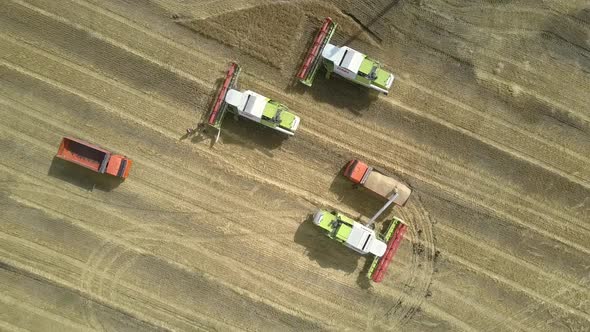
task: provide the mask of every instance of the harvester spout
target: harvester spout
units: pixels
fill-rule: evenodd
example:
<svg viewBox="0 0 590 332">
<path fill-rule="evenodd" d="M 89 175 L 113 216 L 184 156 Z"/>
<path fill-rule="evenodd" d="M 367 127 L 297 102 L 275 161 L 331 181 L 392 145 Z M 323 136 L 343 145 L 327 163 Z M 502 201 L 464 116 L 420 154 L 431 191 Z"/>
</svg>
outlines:
<svg viewBox="0 0 590 332">
<path fill-rule="evenodd" d="M 378 217 L 392 204 L 398 196 L 399 195 L 397 192 L 391 196 L 385 204 L 370 220 L 367 224 L 366 226 L 369 227 L 373 224 Z"/>
</svg>

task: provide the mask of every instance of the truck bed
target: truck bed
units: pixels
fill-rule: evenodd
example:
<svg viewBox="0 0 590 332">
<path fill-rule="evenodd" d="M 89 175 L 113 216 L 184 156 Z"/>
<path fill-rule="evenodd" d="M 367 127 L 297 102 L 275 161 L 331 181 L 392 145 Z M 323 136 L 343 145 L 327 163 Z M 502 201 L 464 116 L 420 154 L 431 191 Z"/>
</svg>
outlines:
<svg viewBox="0 0 590 332">
<path fill-rule="evenodd" d="M 80 165 L 98 172 L 103 173 L 108 161 L 108 158 L 111 153 L 99 147 L 77 139 L 69 137 L 63 137 L 59 150 L 58 149 L 57 157 Z"/>
<path fill-rule="evenodd" d="M 394 179 L 388 176 L 382 174 L 377 171 L 373 170 L 368 176 L 364 185 L 368 189 L 385 198 L 388 198 L 396 192 L 398 192 L 398 197 L 393 201 L 399 205 L 404 205 L 412 191 L 406 186 Z"/>
</svg>

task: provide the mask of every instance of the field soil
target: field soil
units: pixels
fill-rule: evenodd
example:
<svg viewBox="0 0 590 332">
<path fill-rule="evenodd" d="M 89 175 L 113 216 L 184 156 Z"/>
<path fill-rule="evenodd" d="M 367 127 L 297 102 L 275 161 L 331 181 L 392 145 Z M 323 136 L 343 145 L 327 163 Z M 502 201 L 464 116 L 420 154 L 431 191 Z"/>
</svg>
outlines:
<svg viewBox="0 0 590 332">
<path fill-rule="evenodd" d="M 205 1 L 5 0 L 0 8 L 0 331 L 183 331 L 206 330 L 231 331 L 590 331 L 590 4 L 585 0 L 337 0 L 327 1 L 215 0 Z M 409 184 L 415 190 L 407 205 L 389 212 L 377 222 L 378 229 L 394 214 L 405 220 L 409 229 L 383 283 L 371 284 L 364 275 L 369 260 L 323 236 L 308 219 L 317 208 L 337 209 L 355 218 L 368 218 L 385 202 L 348 182 L 339 172 L 350 158 L 358 158 Z M 295 82 L 295 74 L 324 16 L 331 16 L 339 25 L 332 41 L 368 53 L 397 76 L 390 95 L 377 95 L 344 80 L 319 74 L 311 89 Z M 187 135 L 205 116 L 231 60 L 243 66 L 238 85 L 284 103 L 302 119 L 296 136 L 289 138 L 247 120 L 227 117 L 217 145 L 205 134 Z M 122 183 L 54 158 L 62 136 L 75 136 L 128 156 L 135 161 L 128 179 Z"/>
</svg>

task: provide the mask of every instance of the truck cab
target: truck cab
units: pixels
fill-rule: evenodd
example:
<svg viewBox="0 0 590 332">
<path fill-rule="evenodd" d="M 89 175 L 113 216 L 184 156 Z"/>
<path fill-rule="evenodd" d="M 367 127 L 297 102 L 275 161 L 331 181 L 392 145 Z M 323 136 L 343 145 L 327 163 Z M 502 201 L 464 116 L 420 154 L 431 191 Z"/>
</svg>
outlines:
<svg viewBox="0 0 590 332">
<path fill-rule="evenodd" d="M 300 123 L 300 118 L 289 111 L 286 106 L 252 91 L 248 90 L 241 92 L 231 88 L 227 93 L 225 100 L 228 104 L 236 109 L 239 115 L 267 126 L 288 135 L 294 135 Z"/>
<path fill-rule="evenodd" d="M 124 179 L 127 178 L 131 164 L 131 161 L 126 157 L 121 155 L 111 154 L 107 165 L 105 173 L 113 176 L 120 177 Z"/>
</svg>

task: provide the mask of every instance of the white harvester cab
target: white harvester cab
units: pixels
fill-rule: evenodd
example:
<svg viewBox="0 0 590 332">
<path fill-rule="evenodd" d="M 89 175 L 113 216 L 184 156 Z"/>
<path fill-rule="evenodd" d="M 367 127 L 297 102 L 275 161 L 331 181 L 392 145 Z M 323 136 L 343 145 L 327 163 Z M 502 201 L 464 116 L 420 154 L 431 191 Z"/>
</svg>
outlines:
<svg viewBox="0 0 590 332">
<path fill-rule="evenodd" d="M 324 48 L 322 52 L 322 56 L 334 64 L 334 70 L 337 74 L 354 81 L 365 56 L 364 54 L 345 46 L 339 47 L 328 43 Z"/>
<path fill-rule="evenodd" d="M 359 73 L 364 60 L 367 59 L 366 55 L 346 46 L 339 47 L 328 43 L 325 46 L 322 51 L 322 57 L 332 63 L 334 67 L 333 71 L 337 74 L 345 78 L 353 81 L 357 83 L 387 94 L 393 83 L 394 76 L 390 73 L 383 88 L 371 83 L 362 82 L 359 78 Z M 370 60 L 372 64 L 376 64 L 374 60 Z"/>
<path fill-rule="evenodd" d="M 230 89 L 226 96 L 226 102 L 237 109 L 239 115 L 246 117 L 254 121 L 259 122 L 261 121 L 264 109 L 269 100 L 269 99 L 261 95 L 249 90 L 242 92 L 232 89 Z"/>
<path fill-rule="evenodd" d="M 354 250 L 362 254 L 370 253 L 378 257 L 383 256 L 387 248 L 387 244 L 377 238 L 373 230 L 357 222 L 353 225 L 352 230 L 348 238 L 345 243 L 345 245 Z"/>
<path fill-rule="evenodd" d="M 289 111 L 287 107 L 279 103 L 259 94 L 249 90 L 241 92 L 231 88 L 227 93 L 224 101 L 233 108 L 239 116 L 242 116 L 278 131 L 291 136 L 299 126 L 300 118 Z"/>
</svg>

